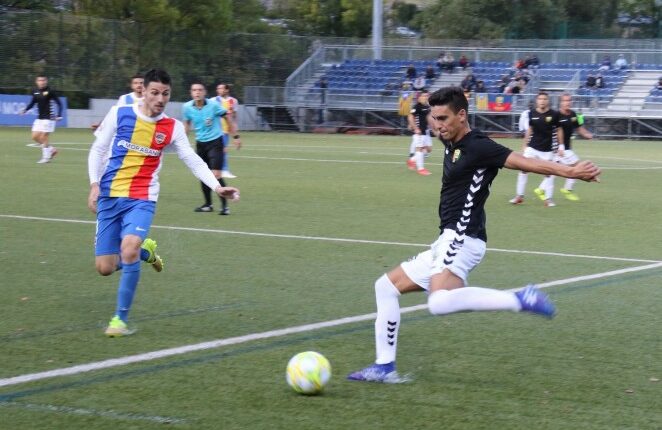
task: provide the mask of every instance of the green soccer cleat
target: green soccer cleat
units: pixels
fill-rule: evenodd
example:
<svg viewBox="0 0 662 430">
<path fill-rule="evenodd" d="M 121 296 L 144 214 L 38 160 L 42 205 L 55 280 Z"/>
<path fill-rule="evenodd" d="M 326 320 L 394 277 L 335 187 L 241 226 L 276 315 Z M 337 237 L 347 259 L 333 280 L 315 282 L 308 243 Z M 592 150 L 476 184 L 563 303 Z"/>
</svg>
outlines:
<svg viewBox="0 0 662 430">
<path fill-rule="evenodd" d="M 541 201 L 545 201 L 546 199 L 545 193 L 543 189 L 539 188 L 535 188 L 534 191 L 534 192 L 538 197 Z"/>
<path fill-rule="evenodd" d="M 575 191 L 571 190 L 562 188 L 560 190 L 561 192 L 567 200 L 574 201 L 578 201 L 581 199 L 573 192 Z"/>
<path fill-rule="evenodd" d="M 156 253 L 157 244 L 155 240 L 148 238 L 146 238 L 143 243 L 141 247 L 149 252 L 149 257 L 146 262 L 152 266 L 156 272 L 162 272 L 164 264 L 162 258 L 158 255 Z"/>
<path fill-rule="evenodd" d="M 123 321 L 116 315 L 110 321 L 105 331 L 105 335 L 109 337 L 117 337 L 128 336 L 134 334 L 136 330 L 134 329 L 129 329 L 126 323 Z"/>
</svg>

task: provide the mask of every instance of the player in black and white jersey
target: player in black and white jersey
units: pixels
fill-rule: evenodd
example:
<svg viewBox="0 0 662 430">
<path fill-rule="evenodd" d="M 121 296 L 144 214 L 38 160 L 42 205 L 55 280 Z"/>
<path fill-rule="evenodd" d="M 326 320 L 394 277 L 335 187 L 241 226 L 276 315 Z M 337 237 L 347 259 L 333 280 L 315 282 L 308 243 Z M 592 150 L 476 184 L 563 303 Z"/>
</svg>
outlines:
<svg viewBox="0 0 662 430">
<path fill-rule="evenodd" d="M 429 294 L 427 304 L 431 314 L 440 315 L 468 311 L 524 311 L 551 317 L 555 314 L 555 308 L 548 298 L 532 284 L 517 292 L 467 286 L 467 275 L 481 262 L 486 250 L 486 217 L 484 207 L 490 192 L 490 185 L 502 167 L 547 175 L 556 175 L 596 182 L 600 169 L 589 161 L 583 161 L 573 166 L 565 166 L 557 163 L 526 157 L 494 142 L 479 130 L 471 130 L 468 123 L 468 103 L 460 87 L 447 87 L 437 91 L 430 96 L 432 128 L 445 145 L 444 165 L 439 208 L 441 234 L 429 249 L 403 263 L 378 279 L 375 284 L 377 315 L 375 323 L 376 363 L 349 375 L 350 380 L 385 382 L 401 382 L 401 378 L 397 375 L 395 361 L 400 318 L 399 298 L 401 294 L 426 290 Z"/>
<path fill-rule="evenodd" d="M 549 108 L 549 97 L 547 93 L 541 91 L 536 98 L 536 108 L 529 111 L 529 126 L 524 137 L 523 152 L 524 157 L 548 161 L 553 161 L 558 147 L 558 142 L 563 140 L 563 131 L 559 127 L 559 113 Z M 534 191 L 547 207 L 555 206 L 553 199 L 554 177 L 548 174 Z M 522 171 L 518 175 L 516 190 L 516 196 L 509 201 L 513 204 L 520 204 L 524 202 L 524 196 L 528 177 L 526 172 Z"/>
<path fill-rule="evenodd" d="M 593 134 L 586 129 L 583 125 L 584 121 L 583 115 L 578 115 L 572 108 L 572 95 L 565 93 L 560 96 L 559 105 L 560 120 L 559 121 L 560 125 L 563 130 L 563 143 L 559 145 L 556 161 L 562 164 L 572 166 L 580 160 L 571 147 L 571 137 L 574 130 L 585 139 L 593 139 Z M 567 200 L 578 201 L 579 199 L 574 190 L 575 179 L 567 178 L 564 185 L 560 190 Z"/>
<path fill-rule="evenodd" d="M 427 176 L 431 174 L 424 166 L 424 158 L 431 152 L 432 144 L 428 122 L 428 116 L 430 112 L 430 107 L 428 103 L 429 94 L 427 90 L 422 90 L 419 94 L 416 105 L 412 109 L 408 117 L 409 128 L 414 132 L 412 140 L 413 153 L 406 163 L 411 170 L 416 170 L 419 175 Z"/>
<path fill-rule="evenodd" d="M 32 100 L 20 114 L 24 114 L 36 105 L 38 112 L 38 117 L 34 122 L 32 128 L 32 139 L 42 147 L 42 157 L 37 163 L 49 163 L 57 153 L 57 149 L 49 144 L 49 134 L 55 130 L 55 122 L 62 119 L 62 105 L 55 91 L 48 86 L 48 78 L 42 75 L 36 76 L 36 87 L 32 92 Z M 57 113 L 53 112 L 53 104 L 57 105 Z"/>
</svg>

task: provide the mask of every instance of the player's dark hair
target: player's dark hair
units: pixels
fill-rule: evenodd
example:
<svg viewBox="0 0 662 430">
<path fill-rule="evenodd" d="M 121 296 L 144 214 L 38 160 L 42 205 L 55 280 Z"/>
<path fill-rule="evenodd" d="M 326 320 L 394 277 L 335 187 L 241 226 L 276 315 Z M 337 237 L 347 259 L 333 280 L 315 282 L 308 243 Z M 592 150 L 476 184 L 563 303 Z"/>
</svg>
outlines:
<svg viewBox="0 0 662 430">
<path fill-rule="evenodd" d="M 145 73 L 144 78 L 144 86 L 146 89 L 151 82 L 156 82 L 161 83 L 165 85 L 171 85 L 171 78 L 169 74 L 165 70 L 159 69 L 151 69 Z"/>
<path fill-rule="evenodd" d="M 48 77 L 44 74 L 39 74 L 35 77 L 38 78 L 43 78 L 48 79 Z"/>
<path fill-rule="evenodd" d="M 428 104 L 431 106 L 447 106 L 456 114 L 463 109 L 468 113 L 468 102 L 461 87 L 450 86 L 442 88 L 432 93 L 428 100 Z"/>
<path fill-rule="evenodd" d="M 222 83 L 217 84 L 216 88 L 220 87 L 218 86 L 223 86 L 229 91 L 231 91 L 231 87 L 230 84 L 225 83 L 221 82 Z"/>
<path fill-rule="evenodd" d="M 189 88 L 193 86 L 194 85 L 200 85 L 204 87 L 206 90 L 206 86 L 202 80 L 198 79 L 194 79 L 190 84 Z"/>
<path fill-rule="evenodd" d="M 545 96 L 549 97 L 549 94 L 547 92 L 543 91 L 539 91 L 537 95 L 538 96 Z"/>
<path fill-rule="evenodd" d="M 130 80 L 133 81 L 135 79 L 144 79 L 144 75 L 141 73 L 137 73 L 133 75 Z"/>
</svg>

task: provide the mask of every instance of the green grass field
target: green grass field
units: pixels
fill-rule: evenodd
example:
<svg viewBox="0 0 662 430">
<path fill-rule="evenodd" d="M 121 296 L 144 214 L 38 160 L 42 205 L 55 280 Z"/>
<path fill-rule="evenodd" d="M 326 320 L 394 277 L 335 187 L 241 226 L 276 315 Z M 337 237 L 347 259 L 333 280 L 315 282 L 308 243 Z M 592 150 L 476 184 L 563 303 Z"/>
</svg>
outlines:
<svg viewBox="0 0 662 430">
<path fill-rule="evenodd" d="M 52 137 L 60 152 L 53 164 L 38 165 L 39 151 L 30 146 L 28 128 L 1 128 L 0 133 L 0 279 L 0 429 L 24 429 L 286 429 L 662 429 L 661 264 L 662 162 L 662 142 L 577 141 L 576 152 L 604 167 L 601 184 L 577 183 L 580 202 L 570 202 L 557 195 L 557 208 L 545 208 L 530 196 L 540 177 L 530 176 L 527 203 L 516 208 L 507 203 L 514 193 L 516 172 L 504 170 L 495 180 L 488 206 L 488 254 L 470 278 L 470 284 L 508 289 L 534 282 L 546 285 L 560 312 L 552 321 L 524 314 L 479 313 L 434 317 L 422 310 L 403 315 L 397 367 L 414 380 L 397 385 L 351 383 L 344 377 L 374 360 L 373 319 L 341 324 L 337 319 L 374 313 L 373 283 L 383 272 L 420 251 L 437 237 L 441 151 L 438 144 L 428 162 L 432 177 L 420 177 L 404 167 L 409 138 L 242 133 L 245 149 L 231 152 L 231 170 L 240 177 L 230 183 L 241 188 L 242 201 L 232 205 L 231 217 L 191 211 L 202 202 L 198 182 L 175 156 L 167 155 L 161 175 L 162 190 L 151 236 L 156 239 L 167 266 L 159 275 L 145 265 L 130 320 L 139 328 L 133 337 L 108 340 L 102 332 L 114 310 L 118 276 L 100 277 L 93 266 L 94 217 L 87 209 L 87 152 L 92 136 L 87 130 L 57 130 Z M 304 350 L 318 350 L 330 360 L 334 375 L 323 396 L 298 396 L 285 384 L 285 367 L 291 355 Z M 128 364 L 125 357 L 224 339 L 214 347 Z M 119 358 L 116 366 L 62 375 L 62 369 Z M 335 320 L 335 325 L 282 333 L 270 331 Z M 425 303 L 425 294 L 402 297 L 402 307 Z M 41 379 L 8 379 L 54 370 Z M 512 147 L 520 147 L 516 140 L 501 140 Z"/>
</svg>

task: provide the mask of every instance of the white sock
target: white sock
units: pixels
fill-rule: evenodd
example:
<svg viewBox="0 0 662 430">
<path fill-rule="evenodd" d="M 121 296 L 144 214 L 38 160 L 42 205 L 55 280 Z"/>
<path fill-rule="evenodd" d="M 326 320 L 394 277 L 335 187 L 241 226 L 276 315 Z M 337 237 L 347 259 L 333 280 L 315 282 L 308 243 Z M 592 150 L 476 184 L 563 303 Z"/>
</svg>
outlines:
<svg viewBox="0 0 662 430">
<path fill-rule="evenodd" d="M 44 146 L 42 148 L 42 157 L 45 158 L 50 158 L 51 152 L 50 147 Z"/>
<path fill-rule="evenodd" d="M 438 315 L 442 315 L 465 311 L 520 311 L 521 307 L 520 303 L 515 294 L 512 292 L 476 287 L 465 287 L 452 290 L 438 290 L 429 295 L 428 302 L 428 307 L 431 314 Z"/>
<path fill-rule="evenodd" d="M 410 145 L 409 153 L 412 154 L 414 154 L 416 151 L 416 143 L 413 138 L 412 141 Z"/>
<path fill-rule="evenodd" d="M 522 196 L 526 193 L 525 192 L 528 176 L 526 173 L 520 172 L 518 174 L 516 192 L 518 196 Z"/>
<path fill-rule="evenodd" d="M 573 190 L 574 185 L 576 181 L 577 180 L 573 179 L 567 178 L 565 182 L 564 189 L 569 190 Z"/>
<path fill-rule="evenodd" d="M 375 322 L 376 364 L 385 364 L 395 361 L 397 345 L 397 340 L 400 322 L 400 314 L 399 299 L 400 293 L 387 276 L 384 273 L 375 283 L 375 291 L 377 306 L 377 317 Z"/>
<path fill-rule="evenodd" d="M 545 195 L 547 199 L 552 199 L 554 191 L 554 180 L 555 176 L 550 176 L 546 178 L 547 182 L 546 182 Z"/>
<path fill-rule="evenodd" d="M 415 157 L 416 165 L 418 170 L 422 169 L 424 166 L 424 155 L 422 151 L 417 151 L 414 156 Z"/>
</svg>

